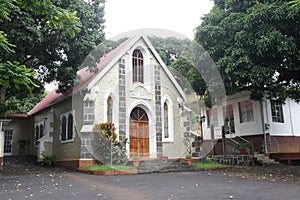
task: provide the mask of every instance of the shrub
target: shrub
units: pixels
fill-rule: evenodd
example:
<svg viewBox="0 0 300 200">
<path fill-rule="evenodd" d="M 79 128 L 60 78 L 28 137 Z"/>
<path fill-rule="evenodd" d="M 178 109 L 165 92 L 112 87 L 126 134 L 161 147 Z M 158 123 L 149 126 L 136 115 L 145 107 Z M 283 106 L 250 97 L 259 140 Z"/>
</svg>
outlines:
<svg viewBox="0 0 300 200">
<path fill-rule="evenodd" d="M 94 155 L 98 161 L 99 160 L 102 163 L 106 164 L 107 163 L 111 163 L 114 165 L 124 165 L 128 163 L 128 160 L 126 154 L 126 148 L 127 138 L 123 141 L 121 141 L 117 140 L 117 133 L 115 133 L 116 128 L 115 128 L 113 123 L 109 122 L 106 123 L 96 124 L 93 129 L 94 139 Z"/>
<path fill-rule="evenodd" d="M 43 157 L 41 161 L 41 165 L 44 166 L 55 166 L 56 164 L 56 156 L 54 155 L 46 155 L 42 154 Z"/>
</svg>

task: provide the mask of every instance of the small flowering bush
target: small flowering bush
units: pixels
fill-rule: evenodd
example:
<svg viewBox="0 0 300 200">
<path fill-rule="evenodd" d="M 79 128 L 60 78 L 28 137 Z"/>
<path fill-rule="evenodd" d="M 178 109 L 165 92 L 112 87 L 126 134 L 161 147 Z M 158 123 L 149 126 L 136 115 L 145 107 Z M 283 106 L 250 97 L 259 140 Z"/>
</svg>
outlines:
<svg viewBox="0 0 300 200">
<path fill-rule="evenodd" d="M 117 133 L 115 133 L 116 128 L 115 128 L 113 123 L 111 122 L 105 122 L 107 123 L 96 124 L 93 129 L 94 143 L 94 155 L 97 160 L 104 164 L 111 163 L 114 165 L 125 165 L 129 162 L 128 161 L 126 154 L 126 148 L 127 138 L 125 141 L 121 141 L 117 140 Z"/>
</svg>

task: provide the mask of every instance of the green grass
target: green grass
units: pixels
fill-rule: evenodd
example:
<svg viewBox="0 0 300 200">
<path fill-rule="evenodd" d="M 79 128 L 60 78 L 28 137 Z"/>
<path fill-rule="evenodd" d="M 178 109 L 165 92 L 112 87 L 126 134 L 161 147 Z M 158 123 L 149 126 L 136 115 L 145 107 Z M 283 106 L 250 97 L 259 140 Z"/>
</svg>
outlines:
<svg viewBox="0 0 300 200">
<path fill-rule="evenodd" d="M 205 163 L 199 162 L 193 162 L 192 165 L 195 166 L 200 169 L 211 167 L 220 167 L 225 166 L 225 165 L 218 163 L 207 160 L 205 160 Z"/>
<path fill-rule="evenodd" d="M 136 168 L 132 166 L 115 165 L 114 165 L 90 165 L 85 167 L 82 169 L 89 170 L 102 170 L 106 171 L 111 170 L 136 170 Z"/>
</svg>

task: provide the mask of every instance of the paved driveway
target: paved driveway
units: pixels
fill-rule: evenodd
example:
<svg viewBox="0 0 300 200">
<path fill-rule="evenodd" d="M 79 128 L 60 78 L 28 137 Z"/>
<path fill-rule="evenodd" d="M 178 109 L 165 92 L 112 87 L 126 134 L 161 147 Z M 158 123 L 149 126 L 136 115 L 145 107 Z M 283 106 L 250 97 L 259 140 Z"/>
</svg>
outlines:
<svg viewBox="0 0 300 200">
<path fill-rule="evenodd" d="M 35 166 L 15 166 L 15 170 L 12 170 L 0 175 L 0 199 L 58 199 L 86 199 L 90 200 L 95 199 L 132 200 L 139 199 L 158 199 L 163 200 L 172 199 L 210 199 L 284 199 L 293 200 L 300 199 L 299 184 L 267 180 L 260 180 L 246 177 L 230 176 L 226 176 L 223 172 L 217 171 L 210 171 L 175 173 L 153 174 L 122 176 L 111 176 L 113 177 L 91 175 L 79 173 L 75 171 L 64 171 L 60 169 L 46 169 Z"/>
</svg>

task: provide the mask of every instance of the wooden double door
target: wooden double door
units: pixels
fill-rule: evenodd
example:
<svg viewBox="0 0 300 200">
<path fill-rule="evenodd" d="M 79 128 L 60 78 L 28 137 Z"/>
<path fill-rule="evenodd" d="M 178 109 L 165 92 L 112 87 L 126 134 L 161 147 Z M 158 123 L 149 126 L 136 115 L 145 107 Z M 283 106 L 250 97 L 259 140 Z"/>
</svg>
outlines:
<svg viewBox="0 0 300 200">
<path fill-rule="evenodd" d="M 149 122 L 147 114 L 144 109 L 140 108 L 141 107 L 137 107 L 132 110 L 130 117 L 130 158 L 139 157 L 149 157 Z"/>
</svg>

